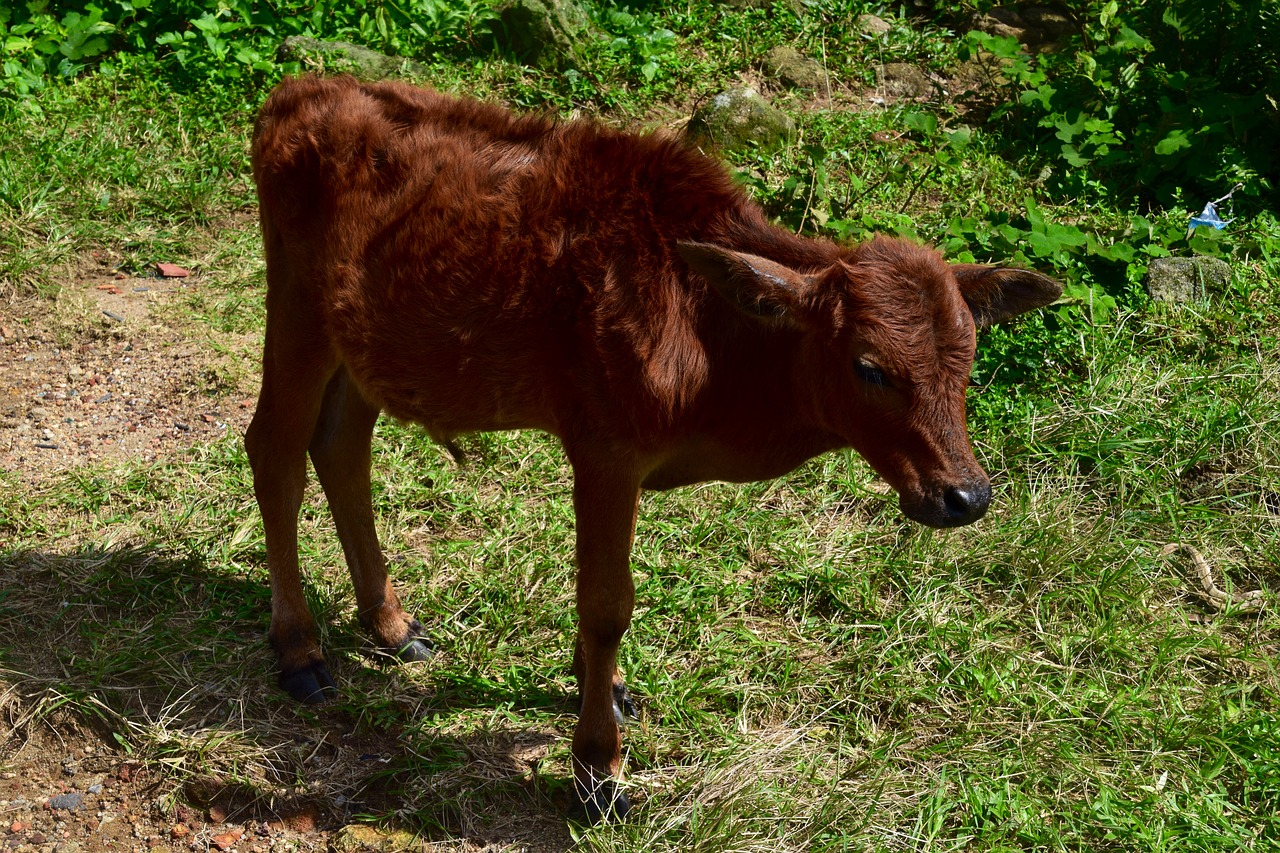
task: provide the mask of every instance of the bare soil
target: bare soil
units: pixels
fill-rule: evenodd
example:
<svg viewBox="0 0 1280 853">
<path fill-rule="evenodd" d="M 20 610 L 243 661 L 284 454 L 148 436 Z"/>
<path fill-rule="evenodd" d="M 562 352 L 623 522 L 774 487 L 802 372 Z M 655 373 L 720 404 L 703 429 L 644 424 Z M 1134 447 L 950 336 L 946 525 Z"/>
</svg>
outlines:
<svg viewBox="0 0 1280 853">
<path fill-rule="evenodd" d="M 0 468 L 30 483 L 52 472 L 96 462 L 126 459 L 150 461 L 191 443 L 243 431 L 252 413 L 252 369 L 235 357 L 252 351 L 252 340 L 233 341 L 220 355 L 172 307 L 187 289 L 201 286 L 198 278 L 124 278 L 107 270 L 81 275 L 53 304 L 36 298 L 12 306 L 0 316 Z"/>
<path fill-rule="evenodd" d="M 34 488 L 59 471 L 127 460 L 155 461 L 195 443 L 242 434 L 253 412 L 260 333 L 212 336 L 183 306 L 202 285 L 200 277 L 125 277 L 103 257 L 84 262 L 55 301 L 35 297 L 0 308 L 0 467 L 19 488 Z M 330 798 L 305 797 L 288 802 L 251 802 L 219 780 L 191 780 L 134 757 L 78 717 L 47 708 L 58 700 L 39 685 L 57 681 L 30 675 L 39 662 L 11 660 L 28 674 L 0 669 L 0 850 L 69 853 L 100 851 L 326 851 L 563 849 L 569 839 L 560 820 L 550 847 L 463 837 L 445 844 L 427 844 L 406 833 L 384 832 L 351 820 L 350 809 Z M 357 765 L 386 746 L 344 740 L 348 731 L 306 748 L 318 752 L 332 739 L 335 764 Z M 529 759 L 534 765 L 547 748 L 543 743 Z M 37 645 L 49 640 L 37 630 L 30 636 Z"/>
</svg>

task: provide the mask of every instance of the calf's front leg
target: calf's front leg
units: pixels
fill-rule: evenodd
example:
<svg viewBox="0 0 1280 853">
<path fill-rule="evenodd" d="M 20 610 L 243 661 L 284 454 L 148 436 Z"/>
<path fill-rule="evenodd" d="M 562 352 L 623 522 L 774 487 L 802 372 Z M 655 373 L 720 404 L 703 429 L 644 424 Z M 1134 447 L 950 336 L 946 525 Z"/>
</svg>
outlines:
<svg viewBox="0 0 1280 853">
<path fill-rule="evenodd" d="M 619 643 L 630 622 L 634 603 L 634 589 L 629 562 L 640 489 L 638 472 L 617 459 L 577 458 L 571 453 L 575 475 L 574 494 L 576 529 L 578 641 L 574 662 L 583 704 L 572 744 L 575 790 L 587 822 L 626 815 L 630 804 L 616 782 L 621 769 L 621 734 L 615 712 L 616 657 Z"/>
</svg>

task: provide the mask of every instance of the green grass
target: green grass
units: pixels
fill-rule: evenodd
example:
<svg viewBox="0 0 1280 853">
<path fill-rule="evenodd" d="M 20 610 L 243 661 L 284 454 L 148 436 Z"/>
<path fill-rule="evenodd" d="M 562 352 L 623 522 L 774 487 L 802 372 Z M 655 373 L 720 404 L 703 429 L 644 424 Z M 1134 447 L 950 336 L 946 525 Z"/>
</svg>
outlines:
<svg viewBox="0 0 1280 853">
<path fill-rule="evenodd" d="M 973 440 L 996 482 L 993 511 L 979 526 L 943 533 L 910 525 L 856 457 L 832 454 L 770 484 L 698 486 L 644 498 L 633 557 L 639 603 L 621 663 L 643 713 L 626 734 L 628 789 L 638 807 L 625 824 L 573 830 L 590 850 L 752 851 L 1045 850 L 1206 851 L 1273 848 L 1280 840 L 1279 623 L 1271 601 L 1260 615 L 1207 612 L 1183 564 L 1158 556 L 1166 542 L 1193 542 L 1212 561 L 1224 587 L 1275 590 L 1280 583 L 1280 297 L 1280 244 L 1273 219 L 1248 222 L 1231 289 L 1209 304 L 1163 309 L 1130 290 L 1105 323 L 1062 311 L 987 335 L 970 409 Z M 161 798 L 183 799 L 200 778 L 236 786 L 248 800 L 345 802 L 353 820 L 404 828 L 446 845 L 477 837 L 565 850 L 574 843 L 561 815 L 571 793 L 573 584 L 570 475 L 553 440 L 535 433 L 469 437 L 464 468 L 417 431 L 385 420 L 377 430 L 375 499 L 381 534 L 406 605 L 427 625 L 438 652 L 428 665 L 397 667 L 366 653 L 324 497 L 312 483 L 301 516 L 308 592 L 343 694 L 323 709 L 297 708 L 275 688 L 264 548 L 245 455 L 236 435 L 149 466 L 121 462 L 27 481 L 0 471 L 0 681 L 17 728 L 70 718 L 93 726 L 110 743 L 165 768 Z M 0 178 L 0 300 L 29 312 L 47 305 L 92 250 L 133 272 L 161 259 L 196 265 L 203 281 L 173 307 L 214 351 L 261 329 L 262 272 L 246 158 L 255 84 L 191 91 L 145 60 L 119 60 L 113 69 L 2 106 Z M 941 238 L 951 217 L 1016 210 L 1037 188 L 979 134 L 954 167 L 930 168 L 930 139 L 878 145 L 872 134 L 908 132 L 902 111 L 802 113 L 803 141 L 777 158 L 735 159 L 750 187 L 783 222 L 812 229 L 823 215 L 909 222 L 923 237 Z M 845 17 L 828 10 L 802 21 L 696 5 L 655 19 L 701 50 L 662 59 L 656 83 L 641 84 L 634 55 L 600 50 L 583 72 L 601 86 L 585 101 L 563 77 L 493 62 L 439 63 L 440 85 L 533 106 L 596 107 L 618 123 L 674 114 L 747 66 L 756 49 L 794 40 L 852 73 L 868 49 L 835 36 Z M 1131 214 L 1118 202 L 1100 209 L 1048 204 L 1046 215 L 1108 229 Z M 938 57 L 939 39 L 928 33 L 890 42 L 887 60 Z"/>
</svg>

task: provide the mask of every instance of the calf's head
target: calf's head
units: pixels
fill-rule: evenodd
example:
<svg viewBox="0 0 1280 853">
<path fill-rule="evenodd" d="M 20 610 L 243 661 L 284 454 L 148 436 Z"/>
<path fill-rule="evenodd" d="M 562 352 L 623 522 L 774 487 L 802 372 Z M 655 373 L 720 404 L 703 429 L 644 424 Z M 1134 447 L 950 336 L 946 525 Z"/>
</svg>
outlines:
<svg viewBox="0 0 1280 853">
<path fill-rule="evenodd" d="M 965 397 L 976 348 L 976 329 L 1053 302 L 1062 293 L 1059 283 L 1035 272 L 981 265 L 947 264 L 938 252 L 909 242 L 883 237 L 847 251 L 824 269 L 799 271 L 765 258 L 704 243 L 681 243 L 679 253 L 715 290 L 754 322 L 795 333 L 793 382 L 800 415 L 814 427 L 831 433 L 860 453 L 899 494 L 901 510 L 913 520 L 936 528 L 969 524 L 984 516 L 990 501 L 990 480 L 974 457 L 965 425 Z"/>
</svg>

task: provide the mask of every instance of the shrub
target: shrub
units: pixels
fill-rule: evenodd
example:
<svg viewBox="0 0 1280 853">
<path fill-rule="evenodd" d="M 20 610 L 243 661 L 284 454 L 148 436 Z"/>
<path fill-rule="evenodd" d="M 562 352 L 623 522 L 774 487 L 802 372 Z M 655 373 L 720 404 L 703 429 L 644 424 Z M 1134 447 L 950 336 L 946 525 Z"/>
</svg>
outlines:
<svg viewBox="0 0 1280 853">
<path fill-rule="evenodd" d="M 1280 133 L 1280 6 L 1269 0 L 1136 0 L 1122 5 L 1115 0 L 1087 0 L 1070 4 L 1081 28 L 1069 49 L 1027 58 L 1014 40 L 971 31 L 965 41 L 970 56 L 984 51 L 1004 60 L 1010 99 L 996 114 L 1003 131 L 1027 150 L 1052 153 L 1050 183 L 1061 195 L 1102 194 L 1123 198 L 1137 196 L 1147 204 L 1197 206 L 1197 201 L 1220 196 L 1224 188 L 1240 183 L 1245 196 L 1274 201 L 1280 182 L 1280 165 L 1274 141 Z"/>
</svg>

